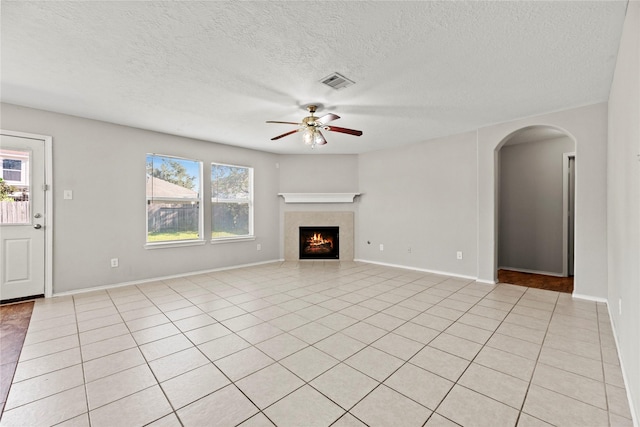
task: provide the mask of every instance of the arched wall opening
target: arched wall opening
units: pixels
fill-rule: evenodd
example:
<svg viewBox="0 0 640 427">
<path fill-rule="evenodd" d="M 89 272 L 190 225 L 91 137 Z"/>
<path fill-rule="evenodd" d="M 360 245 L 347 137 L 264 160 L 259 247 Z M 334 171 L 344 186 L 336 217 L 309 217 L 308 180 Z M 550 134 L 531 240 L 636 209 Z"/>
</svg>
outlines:
<svg viewBox="0 0 640 427">
<path fill-rule="evenodd" d="M 531 117 L 481 128 L 477 132 L 478 220 L 477 225 L 478 259 L 477 276 L 480 283 L 496 283 L 497 253 L 497 200 L 498 183 L 496 170 L 498 151 L 509 135 L 528 126 L 550 126 L 562 131 L 574 139 L 577 165 L 576 178 L 576 196 L 574 296 L 604 301 L 607 295 L 607 169 L 607 103 L 600 103 L 583 107 Z"/>
<path fill-rule="evenodd" d="M 496 147 L 495 165 L 496 177 L 496 269 L 504 279 L 510 276 L 516 280 L 508 283 L 519 283 L 522 277 L 521 273 L 534 273 L 542 276 L 526 276 L 526 280 L 532 280 L 530 285 L 569 292 L 573 290 L 572 279 L 557 281 L 548 276 L 566 277 L 573 276 L 573 253 L 575 209 L 575 139 L 565 131 L 554 126 L 534 125 L 519 129 L 506 136 Z"/>
</svg>

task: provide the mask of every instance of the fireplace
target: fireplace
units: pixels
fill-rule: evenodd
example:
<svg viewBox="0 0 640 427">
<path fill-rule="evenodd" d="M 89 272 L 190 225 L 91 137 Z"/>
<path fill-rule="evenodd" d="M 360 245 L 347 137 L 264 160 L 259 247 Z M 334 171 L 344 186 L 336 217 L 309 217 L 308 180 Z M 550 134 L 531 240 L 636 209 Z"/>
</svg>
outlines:
<svg viewBox="0 0 640 427">
<path fill-rule="evenodd" d="M 350 262 L 354 260 L 354 213 L 342 211 L 284 211 L 284 261 L 300 261 L 300 227 L 323 227 L 328 226 L 339 227 L 339 256 L 331 259 L 338 261 L 345 261 Z"/>
<path fill-rule="evenodd" d="M 339 259 L 339 227 L 321 226 L 301 226 L 299 229 L 299 259 Z"/>
</svg>

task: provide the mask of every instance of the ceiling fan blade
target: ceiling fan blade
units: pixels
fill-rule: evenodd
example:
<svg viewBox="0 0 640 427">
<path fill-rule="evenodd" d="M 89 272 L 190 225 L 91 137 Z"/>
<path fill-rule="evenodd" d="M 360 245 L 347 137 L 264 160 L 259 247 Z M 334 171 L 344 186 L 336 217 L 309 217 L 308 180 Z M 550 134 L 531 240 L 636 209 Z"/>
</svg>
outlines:
<svg viewBox="0 0 640 427">
<path fill-rule="evenodd" d="M 292 122 L 278 121 L 266 121 L 266 123 L 273 123 L 286 124 L 301 125 L 301 123 Z"/>
<path fill-rule="evenodd" d="M 303 130 L 300 128 L 295 130 L 294 130 L 280 135 L 270 139 L 273 140 L 271 141 L 279 139 L 283 137 L 287 136 L 300 131 L 301 130 Z"/>
<path fill-rule="evenodd" d="M 336 120 L 340 118 L 341 117 L 332 113 L 328 113 L 328 114 L 316 119 L 316 122 L 323 124 L 325 124 L 331 121 Z"/>
<path fill-rule="evenodd" d="M 344 133 L 356 136 L 360 136 L 364 133 L 362 131 L 345 128 L 333 126 L 325 126 L 323 129 L 336 132 Z"/>
<path fill-rule="evenodd" d="M 319 136 L 315 139 L 316 145 L 323 145 L 327 144 L 327 142 L 322 133 L 318 130 L 317 131 L 317 136 Z"/>
</svg>

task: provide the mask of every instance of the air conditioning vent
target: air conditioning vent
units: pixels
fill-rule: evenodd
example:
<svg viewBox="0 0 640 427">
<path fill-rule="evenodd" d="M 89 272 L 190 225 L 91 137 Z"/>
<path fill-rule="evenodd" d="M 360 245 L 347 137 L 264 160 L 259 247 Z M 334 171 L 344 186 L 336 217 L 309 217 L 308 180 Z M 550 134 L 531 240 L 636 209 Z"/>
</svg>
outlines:
<svg viewBox="0 0 640 427">
<path fill-rule="evenodd" d="M 320 82 L 334 89 L 339 90 L 352 85 L 356 83 L 336 72 L 320 80 Z"/>
</svg>

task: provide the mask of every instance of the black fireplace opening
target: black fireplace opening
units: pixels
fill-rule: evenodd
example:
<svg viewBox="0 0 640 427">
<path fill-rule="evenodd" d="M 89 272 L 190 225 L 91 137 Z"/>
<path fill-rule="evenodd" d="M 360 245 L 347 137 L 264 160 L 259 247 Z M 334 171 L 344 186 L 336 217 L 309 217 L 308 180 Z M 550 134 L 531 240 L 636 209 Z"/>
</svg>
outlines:
<svg viewBox="0 0 640 427">
<path fill-rule="evenodd" d="M 313 226 L 311 227 L 299 227 L 299 234 L 300 248 L 299 253 L 300 259 L 339 259 L 339 227 L 321 226 Z"/>
</svg>

